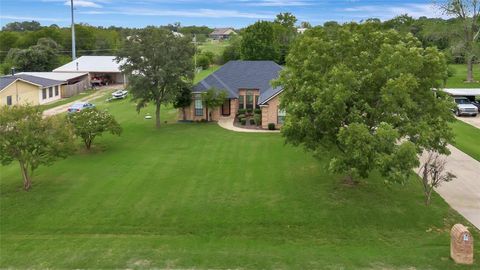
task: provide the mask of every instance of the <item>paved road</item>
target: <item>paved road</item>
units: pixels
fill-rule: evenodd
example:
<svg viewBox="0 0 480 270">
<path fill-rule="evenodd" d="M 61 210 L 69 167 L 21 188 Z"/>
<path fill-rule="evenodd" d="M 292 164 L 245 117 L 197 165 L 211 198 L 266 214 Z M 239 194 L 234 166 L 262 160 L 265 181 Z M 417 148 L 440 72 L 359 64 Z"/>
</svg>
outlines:
<svg viewBox="0 0 480 270">
<path fill-rule="evenodd" d="M 45 116 L 50 116 L 66 112 L 69 106 L 76 102 L 86 102 L 94 100 L 102 96 L 109 91 L 111 91 L 115 89 L 119 89 L 119 87 L 114 85 L 113 86 L 109 86 L 100 88 L 93 94 L 87 96 L 78 100 L 49 109 L 44 111 L 43 114 Z"/>
<path fill-rule="evenodd" d="M 474 159 L 453 146 L 448 146 L 452 153 L 447 158 L 446 170 L 456 175 L 457 178 L 452 181 L 447 183 L 443 183 L 440 187 L 436 188 L 436 192 L 441 195 L 450 206 L 462 215 L 480 230 L 480 162 Z"/>
<path fill-rule="evenodd" d="M 480 129 L 480 115 L 479 115 L 475 117 L 455 117 L 459 120 L 471 125 Z"/>
</svg>

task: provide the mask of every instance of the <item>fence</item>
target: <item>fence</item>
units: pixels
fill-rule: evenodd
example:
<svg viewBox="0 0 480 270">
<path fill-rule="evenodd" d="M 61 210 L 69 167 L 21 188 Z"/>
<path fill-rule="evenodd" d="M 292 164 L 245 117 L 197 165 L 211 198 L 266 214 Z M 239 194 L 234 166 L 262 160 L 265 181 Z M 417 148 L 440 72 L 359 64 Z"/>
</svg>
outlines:
<svg viewBox="0 0 480 270">
<path fill-rule="evenodd" d="M 88 80 L 85 79 L 75 84 L 69 85 L 65 85 L 63 89 L 62 96 L 62 98 L 67 98 L 78 94 L 88 89 L 89 87 L 89 85 Z"/>
</svg>

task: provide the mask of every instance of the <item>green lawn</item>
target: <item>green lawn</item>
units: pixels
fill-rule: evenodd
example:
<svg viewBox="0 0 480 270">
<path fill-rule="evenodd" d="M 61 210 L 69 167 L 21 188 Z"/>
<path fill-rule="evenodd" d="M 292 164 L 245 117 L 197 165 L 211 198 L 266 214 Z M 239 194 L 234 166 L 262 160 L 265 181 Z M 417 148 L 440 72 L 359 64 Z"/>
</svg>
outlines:
<svg viewBox="0 0 480 270">
<path fill-rule="evenodd" d="M 480 161 L 480 129 L 468 124 L 458 120 L 451 124 L 456 137 L 454 145 L 462 151 L 467 154 L 479 161 Z"/>
<path fill-rule="evenodd" d="M 169 123 L 155 131 L 153 121 L 143 119 L 145 113 L 154 114 L 151 106 L 137 115 L 134 103 L 127 101 L 104 103 L 100 99 L 95 103 L 114 114 L 125 130 L 121 137 L 106 135 L 98 139 L 92 153 L 81 152 L 50 167 L 41 167 L 35 174 L 33 189 L 29 193 L 21 190 L 21 177 L 17 163 L 1 168 L 0 191 L 0 268 L 46 268 L 147 269 L 151 268 L 288 269 L 479 269 L 479 264 L 469 267 L 456 266 L 449 258 L 449 230 L 453 224 L 464 221 L 435 194 L 431 208 L 424 207 L 419 185 L 413 181 L 405 186 L 395 185 L 386 187 L 380 177 L 374 175 L 365 183 L 353 188 L 343 185 L 340 176 L 327 172 L 328 161 L 315 159 L 301 149 L 286 145 L 279 134 L 251 134 L 226 131 L 214 124 L 173 124 L 176 111 L 170 108 L 163 108 L 163 119 Z M 479 262 L 480 251 L 477 247 L 475 255 Z M 479 231 L 474 231 L 474 238 L 480 239 Z"/>
<path fill-rule="evenodd" d="M 220 66 L 217 66 L 215 65 L 205 70 L 203 70 L 196 74 L 194 81 L 195 84 L 201 81 L 209 75 L 214 72 L 220 68 Z"/>
<path fill-rule="evenodd" d="M 202 51 L 205 52 L 209 51 L 212 52 L 217 55 L 221 55 L 225 49 L 229 44 L 229 42 L 228 40 L 224 41 L 219 41 L 207 40 L 206 42 L 199 44 L 198 48 Z"/>
<path fill-rule="evenodd" d="M 465 64 L 453 64 L 449 66 L 455 71 L 454 76 L 448 79 L 446 87 L 449 88 L 480 88 L 480 83 L 465 83 L 467 71 L 467 68 Z M 474 66 L 474 76 L 475 80 L 480 81 L 480 64 L 479 66 L 478 64 Z"/>
<path fill-rule="evenodd" d="M 83 92 L 68 98 L 64 98 L 59 100 L 58 101 L 43 105 L 39 105 L 42 110 L 46 110 L 59 106 L 78 100 L 82 98 L 84 98 L 96 92 L 94 91 L 96 90 L 90 89 Z"/>
</svg>

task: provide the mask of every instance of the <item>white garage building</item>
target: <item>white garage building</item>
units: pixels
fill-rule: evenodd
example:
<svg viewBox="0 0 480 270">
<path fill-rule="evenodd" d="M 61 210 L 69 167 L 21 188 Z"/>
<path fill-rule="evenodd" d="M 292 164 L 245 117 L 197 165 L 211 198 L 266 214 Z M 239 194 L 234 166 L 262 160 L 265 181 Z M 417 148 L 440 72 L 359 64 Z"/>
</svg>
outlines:
<svg viewBox="0 0 480 270">
<path fill-rule="evenodd" d="M 121 63 L 119 63 L 115 60 L 116 56 L 81 56 L 81 57 L 62 66 L 53 70 L 53 72 L 83 72 L 88 73 L 90 84 L 95 85 L 124 84 L 127 82 L 126 76 L 121 72 L 120 67 Z"/>
</svg>

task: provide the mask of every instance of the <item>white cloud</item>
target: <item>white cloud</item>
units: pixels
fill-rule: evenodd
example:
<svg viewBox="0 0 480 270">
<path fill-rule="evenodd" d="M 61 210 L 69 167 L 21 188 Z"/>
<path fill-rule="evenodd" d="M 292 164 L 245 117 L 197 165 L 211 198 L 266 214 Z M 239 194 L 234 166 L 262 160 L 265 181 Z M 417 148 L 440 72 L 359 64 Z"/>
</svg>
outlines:
<svg viewBox="0 0 480 270">
<path fill-rule="evenodd" d="M 436 6 L 432 4 L 405 4 L 403 5 L 394 6 L 388 5 L 369 5 L 350 7 L 339 10 L 345 12 L 346 12 L 355 17 L 360 18 L 371 18 L 390 19 L 396 16 L 404 14 L 408 14 L 408 15 L 416 18 L 424 16 L 429 17 L 439 17 L 446 18 L 446 16 L 440 12 Z"/>
<path fill-rule="evenodd" d="M 17 16 L 13 15 L 0 15 L 0 19 L 16 20 L 21 21 L 33 21 L 31 20 L 40 21 L 47 21 L 58 22 L 65 21 L 65 19 L 58 18 L 44 17 Z"/>
<path fill-rule="evenodd" d="M 97 8 L 101 8 L 102 6 L 94 1 L 82 0 L 75 0 L 73 1 L 74 7 L 82 7 Z M 65 2 L 64 0 L 64 5 L 70 6 L 71 5 L 71 1 L 66 0 Z"/>
<path fill-rule="evenodd" d="M 258 13 L 242 12 L 234 10 L 224 10 L 208 9 L 186 10 L 178 10 L 156 9 L 133 9 L 122 9 L 106 11 L 82 11 L 78 13 L 85 14 L 117 14 L 121 15 L 142 16 L 167 16 L 190 17 L 196 17 L 219 18 L 242 18 L 265 19 L 269 19 L 273 18 L 276 14 L 264 13 Z"/>
</svg>

